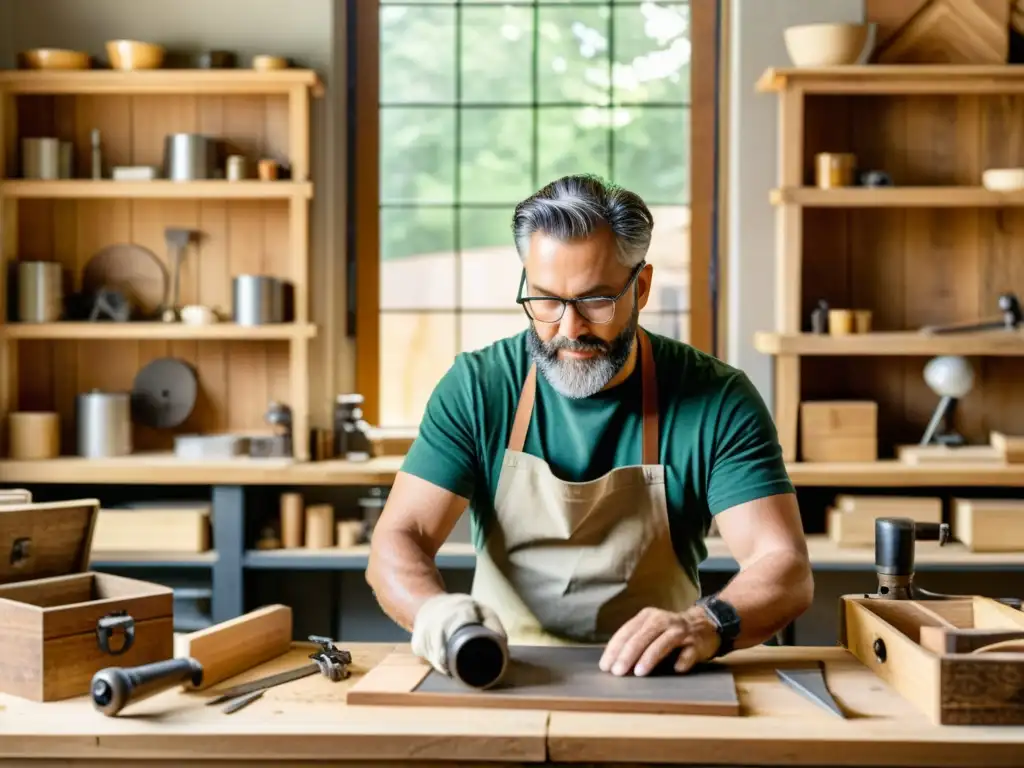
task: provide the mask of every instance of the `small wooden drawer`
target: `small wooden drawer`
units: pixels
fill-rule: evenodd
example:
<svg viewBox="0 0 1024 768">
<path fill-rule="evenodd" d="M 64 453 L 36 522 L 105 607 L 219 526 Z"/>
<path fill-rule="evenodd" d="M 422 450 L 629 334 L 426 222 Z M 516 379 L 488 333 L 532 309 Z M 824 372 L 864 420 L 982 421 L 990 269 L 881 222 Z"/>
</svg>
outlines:
<svg viewBox="0 0 1024 768">
<path fill-rule="evenodd" d="M 1024 551 L 1024 500 L 1006 499 L 977 499 L 955 498 L 952 503 L 952 535 L 971 551 L 1006 552 Z"/>
<path fill-rule="evenodd" d="M 801 403 L 801 455 L 803 460 L 809 462 L 865 462 L 877 460 L 877 403 L 870 401 L 810 401 Z"/>
<path fill-rule="evenodd" d="M 1024 704 L 1020 682 L 1024 676 L 1024 653 L 1020 652 L 1020 638 L 1024 637 L 1024 613 L 990 598 L 974 596 L 943 600 L 891 600 L 861 595 L 842 596 L 839 642 L 871 670 L 938 725 L 1024 725 Z"/>
<path fill-rule="evenodd" d="M 144 581 L 83 570 L 89 559 L 91 537 L 100 503 L 94 500 L 0 506 L 0 692 L 42 702 L 87 695 L 94 673 L 109 666 L 134 666 L 173 658 L 173 591 L 168 587 Z"/>
</svg>

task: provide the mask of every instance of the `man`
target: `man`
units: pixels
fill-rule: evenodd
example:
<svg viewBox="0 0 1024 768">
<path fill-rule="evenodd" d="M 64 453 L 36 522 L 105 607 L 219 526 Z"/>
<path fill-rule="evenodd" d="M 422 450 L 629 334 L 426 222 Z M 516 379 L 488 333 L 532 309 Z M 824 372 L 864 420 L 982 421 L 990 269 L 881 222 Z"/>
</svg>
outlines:
<svg viewBox="0 0 1024 768">
<path fill-rule="evenodd" d="M 384 611 L 412 634 L 412 650 L 440 671 L 446 671 L 445 644 L 451 634 L 466 623 L 483 623 L 517 643 L 604 643 L 600 669 L 615 674 L 647 674 L 661 661 L 684 673 L 696 663 L 767 640 L 808 608 L 814 591 L 799 511 L 769 411 L 745 374 L 690 346 L 643 330 L 637 316 L 650 297 L 653 269 L 645 260 L 654 223 L 640 197 L 587 176 L 569 176 L 553 182 L 517 206 L 513 222 L 514 240 L 524 266 L 517 299 L 530 319 L 528 330 L 481 350 L 460 355 L 432 393 L 421 426 L 374 531 L 367 579 Z M 433 561 L 439 548 L 469 505 L 477 562 L 471 594 L 447 594 Z M 741 570 L 719 594 L 700 599 L 698 564 L 707 556 L 704 540 L 712 519 Z"/>
</svg>

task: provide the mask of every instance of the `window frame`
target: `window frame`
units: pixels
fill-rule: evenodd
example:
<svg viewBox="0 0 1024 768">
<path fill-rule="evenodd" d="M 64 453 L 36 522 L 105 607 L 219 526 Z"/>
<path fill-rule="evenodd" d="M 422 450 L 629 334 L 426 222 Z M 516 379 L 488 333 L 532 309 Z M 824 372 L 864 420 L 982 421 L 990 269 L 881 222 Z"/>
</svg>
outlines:
<svg viewBox="0 0 1024 768">
<path fill-rule="evenodd" d="M 347 0 L 346 47 L 348 82 L 346 278 L 346 334 L 354 340 L 354 390 L 364 396 L 364 417 L 371 424 L 379 423 L 380 363 L 379 102 L 379 0 Z M 690 274 L 689 321 L 691 346 L 715 355 L 724 334 L 720 324 L 720 288 L 723 284 L 720 262 L 721 167 L 720 106 L 723 90 L 723 0 L 690 0 L 691 48 L 690 141 Z M 692 77 L 695 72 L 712 76 Z"/>
</svg>

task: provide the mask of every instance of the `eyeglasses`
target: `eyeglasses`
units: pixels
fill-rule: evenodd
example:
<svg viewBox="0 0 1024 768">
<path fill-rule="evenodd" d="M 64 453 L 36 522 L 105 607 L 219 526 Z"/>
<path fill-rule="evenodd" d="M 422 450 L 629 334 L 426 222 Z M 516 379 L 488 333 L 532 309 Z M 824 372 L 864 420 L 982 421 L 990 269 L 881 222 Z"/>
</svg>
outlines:
<svg viewBox="0 0 1024 768">
<path fill-rule="evenodd" d="M 630 288 L 647 262 L 642 260 L 633 270 L 625 286 L 616 296 L 588 296 L 571 299 L 542 296 L 534 297 L 521 295 L 526 282 L 526 272 L 524 268 L 517 296 L 516 302 L 523 306 L 528 316 L 539 322 L 556 323 L 560 321 L 564 314 L 566 306 L 570 304 L 588 321 L 599 324 L 608 324 L 614 317 L 616 304 Z"/>
</svg>

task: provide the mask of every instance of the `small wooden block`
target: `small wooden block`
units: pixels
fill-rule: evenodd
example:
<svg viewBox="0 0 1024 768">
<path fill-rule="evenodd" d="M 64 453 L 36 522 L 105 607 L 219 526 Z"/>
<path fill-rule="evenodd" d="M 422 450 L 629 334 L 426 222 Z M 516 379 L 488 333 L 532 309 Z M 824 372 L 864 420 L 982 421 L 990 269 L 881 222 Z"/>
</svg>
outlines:
<svg viewBox="0 0 1024 768">
<path fill-rule="evenodd" d="M 184 640 L 182 655 L 194 657 L 204 668 L 203 680 L 198 687 L 185 683 L 185 690 L 202 690 L 272 659 L 290 650 L 293 632 L 292 609 L 284 605 L 270 605 L 188 635 Z"/>
<path fill-rule="evenodd" d="M 944 445 L 909 445 L 897 447 L 897 458 L 905 464 L 914 465 L 946 463 L 955 464 L 966 463 L 988 465 L 998 465 L 1003 463 L 1002 456 L 998 450 L 989 445 L 948 446 Z"/>
<path fill-rule="evenodd" d="M 1024 500 L 1010 499 L 977 499 L 953 498 L 952 503 L 952 535 L 972 551 L 1003 552 L 1024 551 Z"/>
<path fill-rule="evenodd" d="M 1013 464 L 1018 463 L 1024 463 L 1024 437 L 1018 436 L 1009 436 L 999 432 L 990 432 L 990 443 L 995 450 L 1000 454 L 1005 462 Z"/>
<path fill-rule="evenodd" d="M 830 538 L 839 546 L 873 546 L 875 539 L 874 525 L 877 517 L 907 517 L 919 522 L 942 523 L 942 499 L 933 497 L 865 496 L 856 496 L 841 494 L 836 497 L 834 506 L 827 512 L 827 531 Z"/>
<path fill-rule="evenodd" d="M 922 626 L 920 630 L 919 642 L 921 646 L 938 655 L 971 653 L 999 642 L 1024 639 L 1024 628 L 1016 630 L 1009 629 L 1005 630 L 966 628 L 926 627 Z"/>
<path fill-rule="evenodd" d="M 868 462 L 877 460 L 877 403 L 870 401 L 810 401 L 801 403 L 801 455 L 803 460 L 809 462 Z"/>
</svg>

